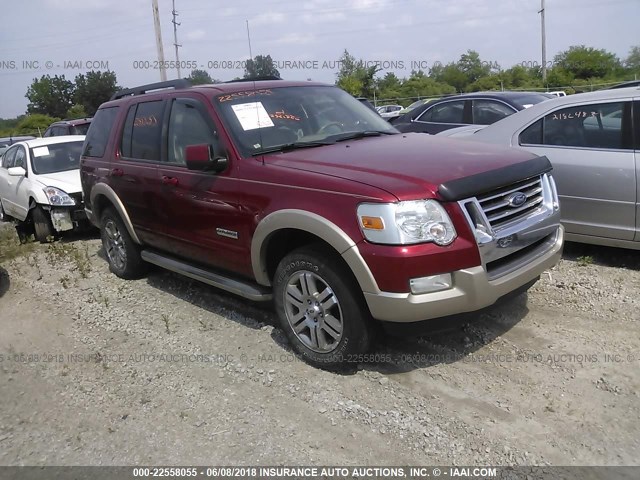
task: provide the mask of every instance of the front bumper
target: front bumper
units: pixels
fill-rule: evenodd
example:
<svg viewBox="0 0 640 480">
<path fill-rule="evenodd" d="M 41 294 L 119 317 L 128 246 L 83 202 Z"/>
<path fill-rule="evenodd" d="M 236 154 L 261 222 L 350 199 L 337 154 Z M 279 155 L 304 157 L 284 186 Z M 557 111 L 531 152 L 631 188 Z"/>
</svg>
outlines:
<svg viewBox="0 0 640 480">
<path fill-rule="evenodd" d="M 416 295 L 409 293 L 394 293 L 384 292 L 363 294 L 374 319 L 391 322 L 415 322 L 475 311 L 492 305 L 500 298 L 536 279 L 546 270 L 556 265 L 561 257 L 564 238 L 564 229 L 560 225 L 556 231 L 534 249 L 527 251 L 526 255 L 519 259 L 521 267 L 492 280 L 483 266 L 469 268 L 452 272 L 453 288 L 439 292 Z"/>
<path fill-rule="evenodd" d="M 58 232 L 62 232 L 72 230 L 87 223 L 87 217 L 83 205 L 77 205 L 73 206 L 48 206 L 49 212 L 54 230 Z"/>
</svg>

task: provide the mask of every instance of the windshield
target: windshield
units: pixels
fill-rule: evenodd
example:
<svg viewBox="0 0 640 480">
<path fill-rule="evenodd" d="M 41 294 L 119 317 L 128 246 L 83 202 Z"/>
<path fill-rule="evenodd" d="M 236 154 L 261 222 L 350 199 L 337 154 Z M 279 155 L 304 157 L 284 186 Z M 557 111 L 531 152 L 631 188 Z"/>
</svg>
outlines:
<svg viewBox="0 0 640 480">
<path fill-rule="evenodd" d="M 75 141 L 73 142 L 59 143 L 30 148 L 32 170 L 36 174 L 47 174 L 71 170 L 79 168 L 79 162 L 83 141 Z"/>
<path fill-rule="evenodd" d="M 86 135 L 90 125 L 90 121 L 89 123 L 78 124 L 70 127 L 70 134 L 73 135 Z"/>
<path fill-rule="evenodd" d="M 333 143 L 342 139 L 373 135 L 399 133 L 389 123 L 350 95 L 339 88 L 327 86 L 297 86 L 266 89 L 253 89 L 249 88 L 245 91 L 220 95 L 213 99 L 243 155 L 248 156 L 276 150 L 280 147 L 301 148 Z"/>
</svg>

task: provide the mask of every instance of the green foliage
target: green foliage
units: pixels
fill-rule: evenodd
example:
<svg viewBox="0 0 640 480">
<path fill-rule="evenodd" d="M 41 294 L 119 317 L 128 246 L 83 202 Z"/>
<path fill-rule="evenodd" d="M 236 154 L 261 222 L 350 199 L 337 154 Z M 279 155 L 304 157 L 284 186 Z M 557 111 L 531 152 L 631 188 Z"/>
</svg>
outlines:
<svg viewBox="0 0 640 480">
<path fill-rule="evenodd" d="M 86 75 L 80 74 L 75 77 L 75 88 L 74 103 L 82 106 L 87 116 L 93 116 L 101 104 L 109 100 L 112 95 L 119 89 L 115 73 L 110 71 L 103 72 L 99 71 L 89 71 Z"/>
<path fill-rule="evenodd" d="M 280 74 L 275 65 L 270 55 L 264 56 L 258 55 L 253 59 L 247 60 L 245 68 L 244 78 L 269 77 L 276 77 L 280 78 Z"/>
<path fill-rule="evenodd" d="M 583 45 L 579 46 L 572 46 L 567 50 L 558 54 L 554 57 L 554 69 L 561 68 L 572 75 L 577 79 L 587 79 L 593 77 L 603 77 L 612 72 L 618 72 L 622 70 L 622 66 L 618 56 L 603 49 L 597 49 Z"/>
<path fill-rule="evenodd" d="M 189 80 L 192 85 L 199 85 L 208 84 L 219 83 L 219 80 L 215 80 L 211 77 L 207 71 L 203 70 L 196 69 L 192 70 L 190 74 L 186 79 Z"/>
<path fill-rule="evenodd" d="M 67 112 L 65 116 L 65 118 L 73 119 L 80 118 L 84 118 L 89 117 L 89 116 L 82 105 L 75 104 Z"/>
<path fill-rule="evenodd" d="M 40 136 L 51 123 L 52 123 L 61 119 L 57 117 L 53 117 L 42 114 L 32 114 L 22 118 L 16 127 L 13 134 L 16 135 L 27 135 Z"/>
<path fill-rule="evenodd" d="M 32 114 L 37 113 L 47 115 L 54 117 L 63 117 L 73 104 L 73 100 L 75 88 L 73 83 L 66 79 L 64 75 L 51 77 L 47 74 L 38 79 L 34 79 L 25 96 L 30 100 L 27 109 L 27 113 Z"/>
<path fill-rule="evenodd" d="M 640 46 L 635 46 L 630 49 L 629 54 L 625 61 L 625 67 L 632 73 L 640 74 Z"/>
<path fill-rule="evenodd" d="M 377 65 L 368 65 L 362 60 L 357 60 L 345 49 L 340 59 L 340 69 L 337 75 L 337 79 L 336 84 L 353 95 L 356 96 L 373 97 L 373 93 L 375 86 L 375 75 L 381 68 Z"/>
</svg>

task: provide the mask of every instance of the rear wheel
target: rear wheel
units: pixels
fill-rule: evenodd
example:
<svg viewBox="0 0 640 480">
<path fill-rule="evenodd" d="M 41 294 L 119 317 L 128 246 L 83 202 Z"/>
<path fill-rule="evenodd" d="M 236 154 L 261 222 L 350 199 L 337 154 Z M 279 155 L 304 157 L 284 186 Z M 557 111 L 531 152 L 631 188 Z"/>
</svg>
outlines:
<svg viewBox="0 0 640 480">
<path fill-rule="evenodd" d="M 40 206 L 36 206 L 31 212 L 33 223 L 35 236 L 36 240 L 42 243 L 46 243 L 51 242 L 54 238 L 55 231 L 53 227 L 50 215 Z"/>
<path fill-rule="evenodd" d="M 139 278 L 145 274 L 147 270 L 147 265 L 142 259 L 140 255 L 140 247 L 133 241 L 119 215 L 113 209 L 109 208 L 104 211 L 101 217 L 101 237 L 104 249 L 109 265 L 111 271 L 118 276 L 125 279 L 132 279 Z"/>
<path fill-rule="evenodd" d="M 304 247 L 291 253 L 282 260 L 277 268 L 274 283 L 274 302 L 281 326 L 294 350 L 312 365 L 331 370 L 348 368 L 350 362 L 357 363 L 357 355 L 367 351 L 371 343 L 371 332 L 369 314 L 362 295 L 354 279 L 335 253 L 321 247 Z"/>
</svg>

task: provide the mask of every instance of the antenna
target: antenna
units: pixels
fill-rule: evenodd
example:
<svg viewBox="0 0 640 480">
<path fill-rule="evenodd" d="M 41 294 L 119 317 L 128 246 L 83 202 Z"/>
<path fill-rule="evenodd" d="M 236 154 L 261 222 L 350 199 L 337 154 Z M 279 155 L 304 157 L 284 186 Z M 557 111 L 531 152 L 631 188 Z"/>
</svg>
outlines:
<svg viewBox="0 0 640 480">
<path fill-rule="evenodd" d="M 250 55 L 250 59 L 253 59 L 251 44 L 249 25 L 249 23 L 247 19 L 246 21 L 246 25 L 248 40 L 249 51 Z"/>
</svg>

